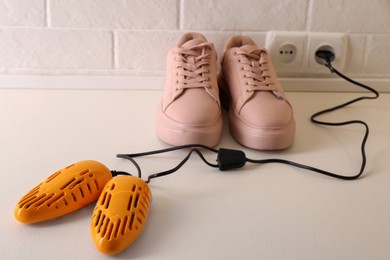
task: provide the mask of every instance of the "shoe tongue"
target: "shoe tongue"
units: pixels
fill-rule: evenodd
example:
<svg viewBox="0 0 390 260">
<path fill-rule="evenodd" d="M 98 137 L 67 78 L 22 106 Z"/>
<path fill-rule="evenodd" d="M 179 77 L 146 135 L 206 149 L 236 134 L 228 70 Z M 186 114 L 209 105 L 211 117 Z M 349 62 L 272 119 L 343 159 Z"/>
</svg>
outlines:
<svg viewBox="0 0 390 260">
<path fill-rule="evenodd" d="M 239 49 L 245 52 L 249 53 L 260 54 L 261 50 L 256 46 L 252 45 L 244 45 L 239 48 Z"/>
<path fill-rule="evenodd" d="M 192 49 L 196 48 L 197 47 L 201 44 L 205 42 L 205 41 L 201 39 L 196 39 L 197 38 L 184 42 L 181 46 L 182 48 L 191 50 Z"/>
</svg>

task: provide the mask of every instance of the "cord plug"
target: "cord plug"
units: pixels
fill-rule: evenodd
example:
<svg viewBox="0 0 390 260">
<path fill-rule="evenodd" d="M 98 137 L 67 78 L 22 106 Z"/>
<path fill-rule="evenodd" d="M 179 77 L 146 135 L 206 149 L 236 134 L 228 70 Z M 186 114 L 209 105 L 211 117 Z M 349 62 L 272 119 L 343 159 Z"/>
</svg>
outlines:
<svg viewBox="0 0 390 260">
<path fill-rule="evenodd" d="M 243 167 L 247 161 L 247 160 L 246 156 L 244 152 L 240 150 L 227 149 L 221 148 L 218 152 L 217 160 L 219 167 L 220 170 L 223 171 Z"/>
<path fill-rule="evenodd" d="M 320 64 L 329 64 L 335 59 L 335 55 L 332 51 L 326 50 L 317 50 L 315 54 L 318 59 L 317 60 L 318 62 L 323 61 L 325 62 Z"/>
</svg>

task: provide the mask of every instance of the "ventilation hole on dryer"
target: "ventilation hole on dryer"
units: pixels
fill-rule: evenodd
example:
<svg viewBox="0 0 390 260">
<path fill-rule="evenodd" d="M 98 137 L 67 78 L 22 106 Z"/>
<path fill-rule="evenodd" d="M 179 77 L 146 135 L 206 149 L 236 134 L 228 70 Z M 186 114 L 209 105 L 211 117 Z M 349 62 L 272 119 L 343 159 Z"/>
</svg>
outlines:
<svg viewBox="0 0 390 260">
<path fill-rule="evenodd" d="M 35 197 L 35 198 L 31 200 L 26 203 L 25 203 L 24 207 L 27 209 L 28 209 L 35 203 L 41 199 L 45 196 L 47 195 L 43 194 L 41 196 L 37 197 Z"/>
<path fill-rule="evenodd" d="M 125 216 L 122 226 L 121 231 L 121 235 L 124 235 L 125 233 L 127 223 L 128 219 L 128 218 L 129 217 Z"/>
<path fill-rule="evenodd" d="M 76 180 L 77 179 L 73 178 L 72 179 L 67 182 L 67 183 L 60 187 L 61 190 L 63 190 L 69 186 L 70 186 L 72 182 Z"/>
<path fill-rule="evenodd" d="M 100 236 L 103 237 L 104 237 L 106 231 L 107 225 L 107 221 L 104 215 L 104 219 L 102 221 L 101 225 L 99 226 Z"/>
<path fill-rule="evenodd" d="M 119 230 L 121 222 L 121 219 L 118 219 L 117 224 L 116 224 L 114 229 L 113 232 L 113 237 L 116 238 L 118 237 Z"/>
<path fill-rule="evenodd" d="M 135 218 L 135 214 L 134 211 L 131 215 L 129 223 L 129 229 L 132 230 L 133 230 L 134 218 Z"/>
<path fill-rule="evenodd" d="M 51 195 L 46 195 L 39 200 L 35 203 L 34 204 L 34 208 L 37 209 L 41 206 L 46 202 L 51 199 L 54 195 L 55 194 L 49 194 Z"/>
<path fill-rule="evenodd" d="M 102 228 L 102 232 L 101 236 L 104 237 L 106 234 L 110 223 L 110 219 L 107 217 L 106 217 L 103 224 Z"/>
<path fill-rule="evenodd" d="M 108 194 L 107 199 L 105 200 L 107 200 L 105 208 L 108 209 L 110 204 L 111 198 L 111 194 Z"/>
<path fill-rule="evenodd" d="M 108 228 L 106 233 L 107 235 L 105 236 L 109 239 L 107 240 L 111 240 L 113 233 L 114 223 L 110 222 L 108 225 Z"/>
<path fill-rule="evenodd" d="M 86 185 L 88 190 L 91 195 L 92 191 L 91 193 L 91 188 L 88 182 Z"/>
<path fill-rule="evenodd" d="M 54 203 L 58 202 L 64 195 L 64 193 L 59 193 L 61 194 L 58 194 L 51 199 L 51 200 L 47 202 L 47 207 L 51 207 Z M 56 208 L 58 208 L 57 206 Z"/>
<path fill-rule="evenodd" d="M 56 172 L 50 176 L 46 179 L 46 183 L 50 182 L 52 180 L 60 174 L 61 174 L 61 171 L 58 171 Z"/>
<path fill-rule="evenodd" d="M 37 186 L 28 193 L 22 198 L 22 200 L 26 199 L 26 198 L 36 194 L 40 192 L 39 191 L 41 185 L 39 185 Z"/>
<path fill-rule="evenodd" d="M 130 196 L 129 198 L 128 207 L 127 205 L 127 210 L 130 211 L 132 206 L 132 204 L 133 196 Z"/>
<path fill-rule="evenodd" d="M 75 165 L 76 164 L 72 164 L 68 166 L 64 169 L 68 169 Z"/>
<path fill-rule="evenodd" d="M 71 194 L 74 201 L 75 202 L 77 202 L 77 199 L 73 192 Z"/>
<path fill-rule="evenodd" d="M 87 169 L 82 171 L 78 174 L 81 176 L 86 174 L 90 172 L 90 171 L 91 170 Z"/>
<path fill-rule="evenodd" d="M 103 196 L 100 203 L 102 205 L 104 205 L 106 200 L 107 194 L 107 192 L 104 192 Z"/>
<path fill-rule="evenodd" d="M 98 222 L 97 229 L 97 233 L 101 233 L 103 224 L 106 216 L 103 214 L 100 219 L 100 217 L 99 216 L 100 221 Z"/>
<path fill-rule="evenodd" d="M 138 193 L 137 192 L 134 203 L 134 208 L 137 208 L 140 194 Z"/>
<path fill-rule="evenodd" d="M 84 193 L 81 187 L 79 187 L 79 190 L 82 198 L 84 198 Z"/>
<path fill-rule="evenodd" d="M 72 189 L 83 182 L 84 180 L 84 178 L 80 178 L 82 179 L 77 180 L 77 182 L 69 186 L 69 189 Z"/>
<path fill-rule="evenodd" d="M 133 193 L 136 189 L 136 185 L 133 185 L 132 189 Z"/>
<path fill-rule="evenodd" d="M 99 185 L 96 179 L 94 179 L 95 187 L 96 185 L 96 190 L 99 191 L 100 189 Z"/>
<path fill-rule="evenodd" d="M 102 211 L 100 209 L 96 215 L 96 218 L 94 226 L 97 227 L 100 221 L 100 219 L 102 215 Z"/>
<path fill-rule="evenodd" d="M 35 194 L 28 197 L 22 199 L 24 200 L 21 200 L 18 204 L 20 208 L 24 207 L 27 204 L 36 198 L 37 197 Z"/>
<path fill-rule="evenodd" d="M 101 231 L 101 230 L 105 217 L 104 213 L 103 215 L 102 213 L 100 217 L 99 215 L 99 221 L 97 223 L 97 233 L 100 233 Z"/>
</svg>

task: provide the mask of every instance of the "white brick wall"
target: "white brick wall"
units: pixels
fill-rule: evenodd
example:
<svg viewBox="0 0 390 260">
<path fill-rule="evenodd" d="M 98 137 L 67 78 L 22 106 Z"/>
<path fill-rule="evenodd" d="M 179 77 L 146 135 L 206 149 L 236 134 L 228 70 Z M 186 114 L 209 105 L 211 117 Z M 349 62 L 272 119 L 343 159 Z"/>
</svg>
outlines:
<svg viewBox="0 0 390 260">
<path fill-rule="evenodd" d="M 235 0 L 0 0 L 0 74 L 71 74 L 84 75 L 88 74 L 101 75 L 164 75 L 166 53 L 182 34 L 187 31 L 197 31 L 202 33 L 211 41 L 215 43 L 217 50 L 221 51 L 225 42 L 232 34 L 243 33 L 255 39 L 259 45 L 264 45 L 266 31 L 273 30 L 316 31 L 327 32 L 346 32 L 350 37 L 346 72 L 358 77 L 375 78 L 390 78 L 389 62 L 390 58 L 390 1 L 386 0 Z"/>
<path fill-rule="evenodd" d="M 49 26 L 55 27 L 76 28 L 87 28 L 108 29 L 114 28 L 137 29 L 155 29 L 153 30 L 175 29 L 177 25 L 178 9 L 178 4 L 176 0 L 49 0 L 47 1 L 50 12 Z"/>
<path fill-rule="evenodd" d="M 266 0 L 199 0 L 195 1 L 187 0 L 183 2 L 182 9 L 183 19 L 180 28 L 192 30 L 214 30 L 251 31 L 266 31 L 271 28 L 274 30 L 304 30 L 306 18 L 308 0 L 276 0 L 272 1 Z"/>
<path fill-rule="evenodd" d="M 0 67 L 5 68 L 36 69 L 48 69 L 52 70 L 61 69 L 75 70 L 79 69 L 108 70 L 112 68 L 112 36 L 110 31 L 67 30 L 55 29 L 18 28 L 17 29 L 5 28 L 0 31 Z"/>
<path fill-rule="evenodd" d="M 45 13 L 46 13 L 44 0 L 32 0 L 28 1 L 24 0 L 0 0 L 0 26 L 28 26 L 26 27 L 34 26 L 45 26 Z"/>
</svg>

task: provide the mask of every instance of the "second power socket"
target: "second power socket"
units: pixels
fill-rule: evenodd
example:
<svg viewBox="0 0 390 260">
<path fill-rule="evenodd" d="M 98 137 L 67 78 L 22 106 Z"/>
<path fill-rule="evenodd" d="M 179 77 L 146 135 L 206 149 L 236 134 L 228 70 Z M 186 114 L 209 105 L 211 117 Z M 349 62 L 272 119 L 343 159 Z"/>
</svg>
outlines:
<svg viewBox="0 0 390 260">
<path fill-rule="evenodd" d="M 332 64 L 339 69 L 338 70 L 342 71 L 345 65 L 347 49 L 347 35 L 343 33 L 294 32 L 278 31 L 271 31 L 267 33 L 266 43 L 266 47 L 269 51 L 278 76 L 292 77 L 307 76 L 313 76 L 330 73 L 329 71 L 317 62 L 315 54 L 317 50 L 328 50 L 334 52 L 336 57 Z"/>
</svg>

